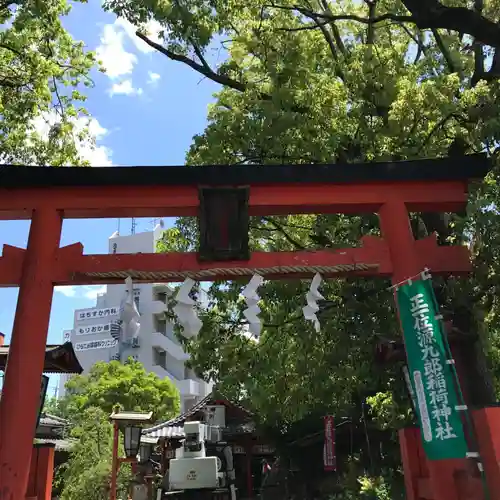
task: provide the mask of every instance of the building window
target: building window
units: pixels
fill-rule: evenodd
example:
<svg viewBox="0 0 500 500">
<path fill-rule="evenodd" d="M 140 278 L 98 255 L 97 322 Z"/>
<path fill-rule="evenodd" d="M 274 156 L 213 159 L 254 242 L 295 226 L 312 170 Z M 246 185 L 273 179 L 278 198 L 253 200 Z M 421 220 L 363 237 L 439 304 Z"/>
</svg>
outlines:
<svg viewBox="0 0 500 500">
<path fill-rule="evenodd" d="M 153 365 L 157 366 L 161 366 L 162 368 L 166 369 L 166 353 L 165 351 L 161 351 L 155 348 L 153 348 Z"/>
<path fill-rule="evenodd" d="M 159 319 L 155 316 L 153 316 L 154 324 L 155 331 L 164 335 L 166 334 L 166 322 Z"/>
<path fill-rule="evenodd" d="M 166 304 L 167 302 L 167 293 L 165 292 L 156 292 L 155 296 L 155 300 L 158 301 L 162 302 Z"/>
</svg>

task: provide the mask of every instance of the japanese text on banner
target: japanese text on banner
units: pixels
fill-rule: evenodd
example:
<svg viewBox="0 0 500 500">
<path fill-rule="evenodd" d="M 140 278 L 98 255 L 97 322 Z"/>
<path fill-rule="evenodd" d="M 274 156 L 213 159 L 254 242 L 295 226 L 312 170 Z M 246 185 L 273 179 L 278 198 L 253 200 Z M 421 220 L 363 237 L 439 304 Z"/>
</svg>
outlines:
<svg viewBox="0 0 500 500">
<path fill-rule="evenodd" d="M 335 442 L 335 432 L 334 417 L 330 415 L 325 417 L 324 418 L 324 451 L 323 449 L 324 457 L 324 471 L 332 471 L 336 470 Z"/>
<path fill-rule="evenodd" d="M 456 409 L 458 398 L 454 378 L 447 360 L 445 346 L 440 324 L 436 318 L 437 312 L 434 306 L 433 292 L 430 279 L 406 284 L 399 287 L 397 296 L 407 355 L 410 378 L 416 397 L 416 404 L 422 432 L 424 448 L 429 459 L 465 458 L 467 450 L 467 446 L 464 436 L 461 418 Z"/>
</svg>

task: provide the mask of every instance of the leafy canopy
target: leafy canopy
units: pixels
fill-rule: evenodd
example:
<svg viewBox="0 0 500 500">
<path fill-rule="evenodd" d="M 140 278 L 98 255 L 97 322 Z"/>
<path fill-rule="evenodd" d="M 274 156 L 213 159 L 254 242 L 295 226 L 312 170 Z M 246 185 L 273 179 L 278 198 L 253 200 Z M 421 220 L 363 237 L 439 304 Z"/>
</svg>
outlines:
<svg viewBox="0 0 500 500">
<path fill-rule="evenodd" d="M 155 43 L 141 27 L 137 35 L 167 58 L 183 64 L 221 85 L 216 102 L 209 108 L 207 129 L 195 138 L 186 159 L 188 164 L 336 163 L 409 159 L 486 151 L 496 160 L 499 141 L 499 74 L 500 52 L 463 33 L 415 21 L 416 2 L 389 0 L 370 1 L 284 0 L 279 2 L 264 0 L 107 0 L 104 6 L 140 26 L 153 18 L 164 26 L 163 44 Z M 398 327 L 387 282 L 348 279 L 326 282 L 322 291 L 327 300 L 322 316 L 322 331 L 317 334 L 300 317 L 308 282 L 267 282 L 260 291 L 264 330 L 258 344 L 241 334 L 246 330 L 239 293 L 243 283 L 214 283 L 209 290 L 210 307 L 198 338 L 188 343 L 194 368 L 201 374 L 217 379 L 228 395 L 247 399 L 264 419 L 284 426 L 317 410 L 345 414 L 369 395 L 375 417 L 400 425 L 407 419 L 408 406 L 400 373 L 394 367 L 378 370 L 373 363 L 374 344 L 380 337 L 397 338 Z M 499 213 L 490 208 L 499 204 L 498 178 L 496 168 L 482 185 L 471 190 L 468 214 L 450 217 L 439 214 L 412 214 L 412 222 L 417 238 L 437 231 L 442 243 L 472 244 L 476 267 L 473 280 L 437 280 L 442 304 L 452 313 L 454 326 L 467 333 L 482 335 L 495 375 L 499 375 L 498 266 Z M 377 217 L 370 216 L 318 215 L 253 218 L 250 244 L 254 249 L 277 250 L 331 248 L 356 244 L 363 234 L 380 234 Z M 174 228 L 166 231 L 159 248 L 165 251 L 196 248 L 197 231 L 193 219 L 179 218 Z M 475 2 L 476 13 L 491 21 L 500 18 L 499 2 Z M 484 376 L 487 372 L 482 347 L 470 350 L 470 360 Z M 211 55 L 216 44 L 221 44 L 226 58 L 218 62 Z M 467 9 L 471 10 L 465 1 L 446 1 L 446 7 Z M 484 384 L 484 399 L 493 398 L 491 385 Z M 429 8 L 439 2 L 421 1 L 422 8 Z"/>
<path fill-rule="evenodd" d="M 86 165 L 78 145 L 83 144 L 92 147 L 93 142 L 85 118 L 88 114 L 81 104 L 86 100 L 81 88 L 93 86 L 89 71 L 97 64 L 93 53 L 85 50 L 83 42 L 75 41 L 63 26 L 62 18 L 69 13 L 71 6 L 67 0 L 20 0 L 1 2 L 0 7 L 0 139 L 0 163 L 48 165 Z"/>
<path fill-rule="evenodd" d="M 161 379 L 154 373 L 146 372 L 142 364 L 131 359 L 124 364 L 115 361 L 95 363 L 88 374 L 73 376 L 66 384 L 66 393 L 61 399 L 54 401 L 49 401 L 49 406 L 45 408 L 48 413 L 53 412 L 66 418 L 73 422 L 78 422 L 81 415 L 89 408 L 97 408 L 109 416 L 117 405 L 124 411 L 141 411 L 146 412 L 153 411 L 154 420 L 167 420 L 175 416 L 180 410 L 180 401 L 177 389 L 169 379 Z"/>
<path fill-rule="evenodd" d="M 90 500 L 107 500 L 110 494 L 109 487 L 109 481 L 111 469 L 112 441 L 112 425 L 109 421 L 109 414 L 98 408 L 92 407 L 84 410 L 80 418 L 80 422 L 72 431 L 72 437 L 78 439 L 75 443 L 69 461 L 64 463 L 58 468 L 54 486 L 61 489 L 60 500 L 75 500 L 83 498 Z M 130 468 L 126 463 L 120 468 L 118 482 L 118 498 L 126 494 L 128 481 L 130 480 Z"/>
<path fill-rule="evenodd" d="M 146 372 L 141 364 L 130 359 L 124 364 L 114 361 L 108 363 L 98 362 L 91 369 L 88 374 L 74 376 L 66 384 L 66 392 L 63 398 L 48 400 L 43 411 L 69 419 L 70 426 L 68 437 L 74 443 L 69 460 L 58 468 L 56 476 L 55 487 L 61 491 L 60 500 L 77 500 L 83 498 L 90 500 L 106 500 L 109 496 L 109 480 L 111 468 L 113 427 L 108 418 L 118 405 L 121 410 L 146 412 L 153 411 L 153 420 L 168 420 L 180 412 L 180 402 L 177 388 L 167 379 L 161 379 L 154 374 Z M 125 494 L 131 478 L 129 465 L 123 464 L 120 469 L 119 482 L 119 494 Z"/>
<path fill-rule="evenodd" d="M 193 165 L 218 164 L 341 163 L 422 158 L 485 151 L 494 158 L 495 168 L 482 184 L 471 189 L 467 214 L 448 216 L 441 214 L 411 214 L 414 233 L 420 238 L 437 231 L 441 243 L 469 244 L 474 257 L 475 273 L 469 280 L 435 280 L 440 299 L 456 329 L 482 339 L 464 353 L 466 365 L 476 367 L 477 385 L 471 393 L 490 403 L 500 380 L 499 268 L 500 228 L 497 160 L 499 139 L 500 9 L 499 1 L 425 0 L 106 0 L 104 6 L 139 26 L 137 36 L 166 57 L 221 85 L 209 112 L 207 129 L 195 138 L 185 161 Z M 265 421 L 283 429 L 309 415 L 351 416 L 356 432 L 365 430 L 365 402 L 371 410 L 370 415 L 383 429 L 405 424 L 410 414 L 401 375 L 395 366 L 378 368 L 373 364 L 374 343 L 382 337 L 399 337 L 391 293 L 383 280 L 327 280 L 322 291 L 327 300 L 321 313 L 322 330 L 317 334 L 301 317 L 308 281 L 267 282 L 260 290 L 264 327 L 259 344 L 247 338 L 239 293 L 244 283 L 214 283 L 208 291 L 209 306 L 199 338 L 186 342 L 194 368 L 202 375 L 218 380 L 224 393 L 246 400 Z M 331 248 L 356 244 L 363 234 L 380 234 L 377 216 L 319 215 L 253 218 L 250 238 L 253 249 L 272 250 Z M 193 219 L 179 218 L 174 228 L 166 231 L 159 248 L 164 251 L 195 249 L 198 233 Z M 364 479 L 356 484 L 354 497 L 397 498 L 392 484 Z M 152 18 L 164 27 L 162 44 L 154 41 L 142 27 Z M 367 450 L 361 469 L 372 470 L 382 457 Z"/>
</svg>

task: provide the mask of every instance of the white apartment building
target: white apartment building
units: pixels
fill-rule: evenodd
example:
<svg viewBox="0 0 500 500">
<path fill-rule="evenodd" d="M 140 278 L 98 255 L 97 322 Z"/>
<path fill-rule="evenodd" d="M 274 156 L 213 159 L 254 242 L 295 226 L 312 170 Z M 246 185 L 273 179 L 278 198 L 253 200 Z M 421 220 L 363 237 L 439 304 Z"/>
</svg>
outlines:
<svg viewBox="0 0 500 500">
<path fill-rule="evenodd" d="M 166 319 L 166 301 L 171 288 L 164 284 L 134 284 L 133 289 L 135 300 L 141 317 L 139 335 L 135 342 L 118 346 L 118 340 L 111 335 L 116 332 L 116 322 L 119 318 L 120 305 L 125 293 L 125 284 L 106 286 L 106 292 L 97 297 L 95 308 L 75 310 L 73 330 L 63 331 L 64 342 L 71 341 L 85 374 L 96 361 L 108 361 L 119 358 L 123 361 L 131 357 L 141 362 L 147 371 L 153 372 L 161 378 L 169 378 L 178 388 L 181 398 L 181 410 L 185 411 L 209 393 L 212 387 L 195 376 L 194 372 L 184 365 L 189 358 L 173 333 L 173 324 Z M 109 239 L 109 253 L 153 253 L 162 230 L 158 224 L 153 231 L 121 236 L 116 232 Z M 64 395 L 64 385 L 67 378 L 61 375 L 59 393 Z"/>
</svg>

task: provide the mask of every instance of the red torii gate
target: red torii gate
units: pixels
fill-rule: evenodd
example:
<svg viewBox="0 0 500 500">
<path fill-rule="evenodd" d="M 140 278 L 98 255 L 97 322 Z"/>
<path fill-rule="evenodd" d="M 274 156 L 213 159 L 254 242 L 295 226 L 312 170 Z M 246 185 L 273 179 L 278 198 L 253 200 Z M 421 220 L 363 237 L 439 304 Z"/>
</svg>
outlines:
<svg viewBox="0 0 500 500">
<path fill-rule="evenodd" d="M 344 165 L 158 167 L 65 168 L 0 166 L 0 220 L 32 219 L 27 250 L 5 245 L 0 262 L 0 286 L 20 286 L 19 295 L 0 409 L 0 500 L 22 500 L 25 496 L 53 290 L 54 285 L 76 285 L 121 282 L 127 276 L 141 282 L 176 282 L 188 276 L 205 281 L 250 276 L 256 271 L 267 278 L 309 277 L 319 271 L 326 277 L 353 275 L 391 277 L 394 284 L 417 275 L 427 266 L 434 274 L 466 274 L 472 269 L 466 247 L 439 247 L 434 236 L 415 242 L 409 223 L 408 212 L 458 212 L 466 207 L 468 181 L 482 178 L 490 167 L 483 154 L 450 159 Z M 146 217 L 197 216 L 200 210 L 200 191 L 201 187 L 248 187 L 248 215 L 271 215 L 297 213 L 379 213 L 383 238 L 364 237 L 360 248 L 335 250 L 271 253 L 255 252 L 246 260 L 223 262 L 200 261 L 195 254 L 84 255 L 81 243 L 59 248 L 63 218 Z M 406 439 L 403 454 L 409 499 L 432 498 L 439 500 L 458 498 L 456 470 L 467 470 L 462 461 L 428 462 L 428 471 L 433 497 L 423 496 L 414 483 L 415 468 L 412 453 L 418 453 L 417 448 L 409 451 Z M 498 465 L 491 465 L 500 458 L 500 441 L 490 437 L 484 445 L 489 451 L 486 466 L 494 469 L 492 487 L 499 479 Z"/>
</svg>

